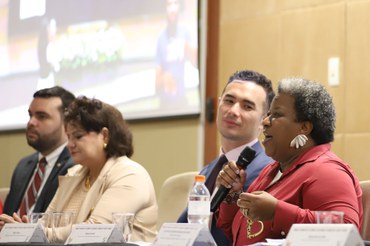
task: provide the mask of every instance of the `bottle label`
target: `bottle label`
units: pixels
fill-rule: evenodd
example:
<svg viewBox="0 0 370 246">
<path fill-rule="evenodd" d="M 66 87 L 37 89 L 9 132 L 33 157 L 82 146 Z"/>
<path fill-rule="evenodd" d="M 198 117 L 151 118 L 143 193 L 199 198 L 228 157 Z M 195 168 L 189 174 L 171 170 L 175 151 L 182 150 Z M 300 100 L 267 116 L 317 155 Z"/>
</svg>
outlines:
<svg viewBox="0 0 370 246">
<path fill-rule="evenodd" d="M 188 214 L 195 215 L 205 215 L 210 214 L 210 203 L 206 201 L 189 201 L 188 204 Z"/>
</svg>

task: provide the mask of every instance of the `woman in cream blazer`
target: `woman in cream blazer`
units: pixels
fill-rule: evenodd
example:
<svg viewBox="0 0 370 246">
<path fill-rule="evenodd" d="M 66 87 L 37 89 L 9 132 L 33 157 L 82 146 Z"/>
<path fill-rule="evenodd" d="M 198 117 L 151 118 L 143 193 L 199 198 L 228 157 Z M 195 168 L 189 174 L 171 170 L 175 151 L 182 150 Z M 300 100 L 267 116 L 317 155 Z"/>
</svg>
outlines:
<svg viewBox="0 0 370 246">
<path fill-rule="evenodd" d="M 68 170 L 68 175 L 59 177 L 59 188 L 51 203 L 48 208 L 47 212 L 72 211 L 76 213 L 75 223 L 89 223 L 93 224 L 98 223 L 107 224 L 112 223 L 112 212 L 131 212 L 135 214 L 133 226 L 133 232 L 131 237 L 131 241 L 139 241 L 152 242 L 156 236 L 157 206 L 155 193 L 150 176 L 144 168 L 139 164 L 133 161 L 126 156 L 116 158 L 112 158 L 108 159 L 96 180 L 88 190 L 85 186 L 85 181 L 88 171 L 85 166 L 77 165 Z M 73 200 L 79 200 L 80 193 L 84 192 L 83 190 L 87 191 L 84 201 L 78 202 L 73 202 Z"/>
<path fill-rule="evenodd" d="M 89 99 L 85 97 L 80 97 L 75 99 L 67 109 L 64 116 L 65 129 L 68 137 L 67 146 L 76 165 L 69 169 L 67 175 L 59 177 L 59 187 L 46 212 L 74 212 L 74 224 L 88 223 L 93 224 L 112 224 L 112 212 L 128 212 L 135 213 L 131 241 L 137 241 L 152 242 L 157 234 L 156 227 L 158 209 L 154 187 L 150 176 L 144 167 L 130 159 L 133 153 L 132 135 L 120 112 L 112 106 L 95 99 Z M 53 235 L 47 227 L 47 236 L 53 242 L 64 242 L 68 236 L 62 228 Z M 13 217 L 2 214 L 0 228 L 5 223 L 28 222 L 27 217 L 19 218 L 15 213 Z"/>
<path fill-rule="evenodd" d="M 133 153 L 132 135 L 120 112 L 115 108 L 96 99 L 89 99 L 85 97 L 79 97 L 69 106 L 65 114 L 65 126 L 68 139 L 67 146 L 75 163 L 80 163 L 68 170 L 68 175 L 59 178 L 59 188 L 47 210 L 49 212 L 73 211 L 76 215 L 74 223 L 108 224 L 112 222 L 112 212 L 130 212 L 135 214 L 131 241 L 139 241 L 152 242 L 156 235 L 156 226 L 158 210 L 154 187 L 151 179 L 144 167 L 129 158 Z"/>
<path fill-rule="evenodd" d="M 112 212 L 131 212 L 135 214 L 131 241 L 142 241 L 149 242 L 153 241 L 156 235 L 157 205 L 154 187 L 151 179 L 144 167 L 128 158 L 133 154 L 132 135 L 120 112 L 112 106 L 95 99 L 89 99 L 85 97 L 79 97 L 70 105 L 65 113 L 65 127 L 68 138 L 67 146 L 75 163 L 80 163 L 68 170 L 68 175 L 59 178 L 59 188 L 46 212 L 73 211 L 76 215 L 74 223 L 84 223 L 99 224 L 112 223 Z M 61 239 L 66 239 L 64 234 Z"/>
</svg>

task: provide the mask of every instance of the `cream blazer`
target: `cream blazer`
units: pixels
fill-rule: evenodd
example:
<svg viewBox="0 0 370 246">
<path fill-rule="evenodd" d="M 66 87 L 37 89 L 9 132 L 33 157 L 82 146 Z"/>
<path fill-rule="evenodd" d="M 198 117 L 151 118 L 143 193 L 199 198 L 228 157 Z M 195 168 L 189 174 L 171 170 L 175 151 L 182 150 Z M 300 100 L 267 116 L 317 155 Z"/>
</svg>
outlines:
<svg viewBox="0 0 370 246">
<path fill-rule="evenodd" d="M 75 224 L 86 223 L 97 223 L 108 224 L 112 223 L 112 212 L 131 212 L 135 214 L 132 237 L 131 235 L 131 241 L 136 241 L 153 242 L 157 233 L 156 226 L 158 214 L 158 208 L 156 198 L 155 190 L 150 176 L 144 167 L 125 156 L 117 158 L 110 158 L 105 164 L 98 177 L 91 187 L 82 203 L 75 211 L 77 216 L 75 220 Z M 88 169 L 80 165 L 76 165 L 69 169 L 67 175 L 59 177 L 59 187 L 54 197 L 46 212 L 60 212 L 64 210 L 77 186 L 84 185 L 84 181 L 87 175 Z"/>
</svg>

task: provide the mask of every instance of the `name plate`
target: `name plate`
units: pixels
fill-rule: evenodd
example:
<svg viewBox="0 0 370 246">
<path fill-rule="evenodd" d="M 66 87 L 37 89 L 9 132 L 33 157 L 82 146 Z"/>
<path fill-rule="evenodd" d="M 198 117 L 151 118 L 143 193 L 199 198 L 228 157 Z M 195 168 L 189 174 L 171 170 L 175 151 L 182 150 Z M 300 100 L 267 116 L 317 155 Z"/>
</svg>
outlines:
<svg viewBox="0 0 370 246">
<path fill-rule="evenodd" d="M 40 224 L 18 223 L 6 223 L 0 233 L 0 242 L 3 243 L 8 243 L 33 242 L 37 243 L 48 242 L 47 238 L 44 232 L 43 228 Z"/>
<path fill-rule="evenodd" d="M 201 224 L 176 223 L 164 223 L 160 229 L 159 233 L 156 239 L 153 244 L 155 246 L 163 246 L 174 245 L 178 246 L 193 245 L 193 246 L 202 245 L 217 246 L 208 228 Z"/>
<path fill-rule="evenodd" d="M 337 246 L 345 246 L 364 245 L 363 241 L 358 231 L 357 227 L 352 224 L 293 224 L 287 236 L 286 240 L 286 244 L 292 246 L 328 246 L 332 245 Z"/>
<path fill-rule="evenodd" d="M 95 243 L 120 243 L 124 242 L 123 235 L 115 224 L 77 224 L 72 226 L 72 230 L 71 233 L 67 239 L 66 244 L 74 244 Z"/>
</svg>

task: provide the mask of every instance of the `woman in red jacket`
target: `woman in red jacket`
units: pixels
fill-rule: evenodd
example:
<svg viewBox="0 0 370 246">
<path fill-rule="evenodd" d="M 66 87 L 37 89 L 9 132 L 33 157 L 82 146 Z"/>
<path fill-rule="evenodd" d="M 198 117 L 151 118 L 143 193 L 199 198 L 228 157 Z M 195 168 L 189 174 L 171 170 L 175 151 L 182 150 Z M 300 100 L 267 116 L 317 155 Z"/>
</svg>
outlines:
<svg viewBox="0 0 370 246">
<path fill-rule="evenodd" d="M 344 223 L 351 223 L 361 229 L 363 212 L 362 203 L 362 194 L 357 177 L 348 164 L 335 155 L 331 149 L 331 143 L 334 139 L 335 121 L 335 111 L 332 99 L 322 85 L 300 78 L 289 78 L 280 81 L 277 94 L 272 102 L 268 115 L 263 121 L 265 138 L 263 142 L 266 154 L 276 161 L 265 167 L 246 192 L 241 192 L 236 202 L 231 203 L 223 202 L 218 211 L 217 226 L 223 229 L 226 235 L 233 241 L 233 245 L 247 245 L 263 241 L 267 238 L 281 239 L 285 237 L 293 223 L 316 223 L 316 211 L 325 210 L 344 211 Z M 245 180 L 244 170 L 239 170 L 234 162 L 229 162 L 219 174 L 218 183 L 230 188 L 232 192 L 239 193 Z"/>
</svg>

